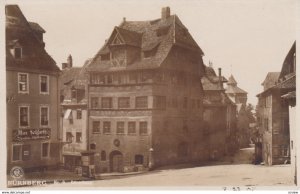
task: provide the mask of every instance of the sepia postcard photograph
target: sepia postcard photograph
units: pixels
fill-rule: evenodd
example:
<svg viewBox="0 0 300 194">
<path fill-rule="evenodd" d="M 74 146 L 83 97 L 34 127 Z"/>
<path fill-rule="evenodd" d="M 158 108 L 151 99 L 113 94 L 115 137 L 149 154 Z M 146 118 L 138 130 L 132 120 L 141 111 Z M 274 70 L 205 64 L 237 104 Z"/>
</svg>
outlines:
<svg viewBox="0 0 300 194">
<path fill-rule="evenodd" d="M 299 179 L 297 151 L 299 147 L 299 130 L 296 101 L 296 42 L 300 0 L 156 0 L 152 1 L 122 0 L 75 0 L 47 1 L 43 0 L 15 1 L 2 0 L 0 13 L 1 77 L 1 167 L 2 189 L 30 191 L 36 189 L 50 190 L 69 189 L 73 190 L 138 189 L 180 189 L 232 191 L 284 190 L 291 194 L 298 194 Z"/>
</svg>

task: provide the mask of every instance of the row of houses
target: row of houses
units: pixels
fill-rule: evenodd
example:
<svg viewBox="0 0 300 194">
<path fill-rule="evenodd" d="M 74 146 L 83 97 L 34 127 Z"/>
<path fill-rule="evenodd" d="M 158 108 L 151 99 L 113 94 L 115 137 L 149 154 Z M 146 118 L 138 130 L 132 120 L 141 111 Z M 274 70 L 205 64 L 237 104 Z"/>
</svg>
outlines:
<svg viewBox="0 0 300 194">
<path fill-rule="evenodd" d="M 44 48 L 43 35 L 46 31 L 37 24 L 27 21 L 17 5 L 6 5 L 6 35 L 7 105 L 7 138 L 8 156 L 7 161 L 8 171 L 14 166 L 20 166 L 27 170 L 57 168 L 62 165 L 67 169 L 89 175 L 97 173 L 142 171 L 165 165 L 192 162 L 198 163 L 220 159 L 225 155 L 234 153 L 240 146 L 244 146 L 249 139 L 246 126 L 239 129 L 239 125 L 249 125 L 243 117 L 247 99 L 247 92 L 237 87 L 237 83 L 232 75 L 228 81 L 219 70 L 217 75 L 211 65 L 207 66 L 202 62 L 203 52 L 176 15 L 171 15 L 169 7 L 162 8 L 160 19 L 145 21 L 128 21 L 124 19 L 120 25 L 115 27 L 103 46 L 92 59 L 88 59 L 82 67 L 74 67 L 71 54 L 60 70 Z M 227 89 L 222 85 L 227 82 Z"/>
</svg>

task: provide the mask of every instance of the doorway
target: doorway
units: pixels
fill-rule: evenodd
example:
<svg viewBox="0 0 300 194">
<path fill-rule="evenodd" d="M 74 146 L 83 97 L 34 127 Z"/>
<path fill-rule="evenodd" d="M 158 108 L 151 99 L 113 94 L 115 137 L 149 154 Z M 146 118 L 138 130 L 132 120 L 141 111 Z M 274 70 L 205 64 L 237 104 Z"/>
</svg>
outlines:
<svg viewBox="0 0 300 194">
<path fill-rule="evenodd" d="M 123 156 L 121 152 L 119 151 L 112 151 L 110 154 L 109 158 L 110 162 L 110 172 L 123 172 Z"/>
</svg>

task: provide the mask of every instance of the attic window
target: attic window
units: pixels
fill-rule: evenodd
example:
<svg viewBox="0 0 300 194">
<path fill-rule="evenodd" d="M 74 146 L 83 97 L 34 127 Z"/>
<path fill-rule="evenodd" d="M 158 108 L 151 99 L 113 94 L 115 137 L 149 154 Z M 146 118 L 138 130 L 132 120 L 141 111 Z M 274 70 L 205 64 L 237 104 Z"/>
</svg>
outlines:
<svg viewBox="0 0 300 194">
<path fill-rule="evenodd" d="M 162 27 L 156 30 L 156 33 L 158 37 L 162 36 L 167 34 L 169 30 L 169 26 L 165 27 Z"/>
<path fill-rule="evenodd" d="M 106 53 L 108 54 L 102 54 L 101 57 L 102 62 L 103 61 L 110 60 L 110 53 Z"/>
<path fill-rule="evenodd" d="M 21 59 L 22 57 L 22 49 L 23 48 L 18 47 L 14 48 L 14 55 L 15 59 Z"/>
</svg>

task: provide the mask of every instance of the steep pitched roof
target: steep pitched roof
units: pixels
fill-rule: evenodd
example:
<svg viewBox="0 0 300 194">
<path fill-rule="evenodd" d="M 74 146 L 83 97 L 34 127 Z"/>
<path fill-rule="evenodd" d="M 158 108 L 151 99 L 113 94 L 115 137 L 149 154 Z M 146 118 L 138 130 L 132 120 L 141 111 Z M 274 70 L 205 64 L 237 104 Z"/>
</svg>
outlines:
<svg viewBox="0 0 300 194">
<path fill-rule="evenodd" d="M 204 65 L 205 69 L 205 76 L 202 77 L 201 82 L 204 90 L 224 90 L 223 86 L 222 88 L 219 82 L 219 76 L 217 76 L 213 68 L 208 66 Z M 227 80 L 223 75 L 221 79 L 222 83 L 227 82 Z"/>
<path fill-rule="evenodd" d="M 266 77 L 262 84 L 264 86 L 264 90 L 266 90 L 276 85 L 277 84 L 280 73 L 281 72 L 269 72 Z"/>
<path fill-rule="evenodd" d="M 43 33 L 47 32 L 37 23 L 33 22 L 28 22 L 30 26 L 33 30 L 39 31 L 39 32 Z"/>
<path fill-rule="evenodd" d="M 172 15 L 166 19 L 159 19 L 147 21 L 124 21 L 117 27 L 113 30 L 118 32 L 123 38 L 126 43 L 141 48 L 141 51 L 145 51 L 153 49 L 157 49 L 155 55 L 148 58 L 138 58 L 131 64 L 127 66 L 123 67 L 114 67 L 111 65 L 111 61 L 101 61 L 100 56 L 101 54 L 110 52 L 109 43 L 108 40 L 95 56 L 91 62 L 88 68 L 90 70 L 95 70 L 106 71 L 138 69 L 153 68 L 159 67 L 163 62 L 165 60 L 173 45 L 179 45 L 186 48 L 191 49 L 199 53 L 200 57 L 203 53 L 201 49 L 194 40 L 186 28 L 179 19 L 176 15 Z"/>
<path fill-rule="evenodd" d="M 296 41 L 295 41 L 289 51 L 283 63 L 279 78 L 279 79 L 282 78 L 291 73 L 295 73 L 295 70 L 293 66 L 294 64 L 294 55 L 296 52 Z M 291 70 L 293 67 L 293 72 L 291 72 Z"/>
<path fill-rule="evenodd" d="M 10 70 L 14 70 L 15 69 L 25 71 L 37 71 L 58 72 L 60 71 L 52 57 L 47 53 L 44 47 L 44 43 L 39 40 L 35 32 L 37 25 L 29 23 L 17 5 L 6 5 L 5 9 L 6 19 L 6 68 Z M 19 45 L 25 50 L 22 53 L 22 59 L 15 59 L 15 58 L 10 50 L 14 48 L 14 44 L 12 44 L 16 39 Z"/>
<path fill-rule="evenodd" d="M 237 83 L 234 77 L 233 76 L 232 74 L 228 79 L 227 85 L 237 85 Z"/>
<path fill-rule="evenodd" d="M 237 83 L 234 77 L 232 76 L 234 75 L 231 75 L 228 80 L 227 84 L 226 93 L 237 94 L 247 94 L 247 92 L 246 91 L 242 89 L 237 86 Z"/>
</svg>

